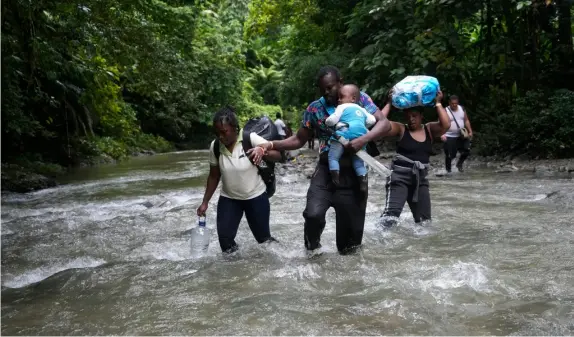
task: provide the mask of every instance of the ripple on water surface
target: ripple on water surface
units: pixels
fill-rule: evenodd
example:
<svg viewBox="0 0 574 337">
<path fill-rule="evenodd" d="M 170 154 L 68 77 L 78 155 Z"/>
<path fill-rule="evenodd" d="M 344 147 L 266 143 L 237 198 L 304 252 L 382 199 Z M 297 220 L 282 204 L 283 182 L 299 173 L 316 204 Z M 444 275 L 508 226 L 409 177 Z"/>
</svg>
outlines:
<svg viewBox="0 0 574 337">
<path fill-rule="evenodd" d="M 215 231 L 217 191 L 210 204 L 207 221 L 212 242 L 204 258 L 191 259 L 189 249 L 189 229 L 196 224 L 195 209 L 201 202 L 207 169 L 205 151 L 176 153 L 134 160 L 122 165 L 89 169 L 60 187 L 27 194 L 2 194 L 2 333 L 30 335 L 77 334 L 148 334 L 253 335 L 286 334 L 308 335 L 401 334 L 466 335 L 470 334 L 555 335 L 574 334 L 574 263 L 572 252 L 574 234 L 572 213 L 563 207 L 571 202 L 572 180 L 543 178 L 526 175 L 493 175 L 486 171 L 474 171 L 452 178 L 431 179 L 433 223 L 417 226 L 407 205 L 396 228 L 383 232 L 376 226 L 384 205 L 384 178 L 371 179 L 363 249 L 356 255 L 340 256 L 335 247 L 334 211 L 329 210 L 322 239 L 324 255 L 309 261 L 303 248 L 303 217 L 308 181 L 301 172 L 289 171 L 278 180 L 278 192 L 271 200 L 271 229 L 279 244 L 257 245 L 244 219 L 236 237 L 241 250 L 230 256 L 221 255 Z"/>
</svg>

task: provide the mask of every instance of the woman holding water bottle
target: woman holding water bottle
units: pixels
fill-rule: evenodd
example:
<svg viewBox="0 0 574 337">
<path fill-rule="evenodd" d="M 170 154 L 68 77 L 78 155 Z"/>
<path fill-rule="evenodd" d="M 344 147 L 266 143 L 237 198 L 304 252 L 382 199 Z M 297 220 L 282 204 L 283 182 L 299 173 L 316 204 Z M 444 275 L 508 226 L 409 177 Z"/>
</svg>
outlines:
<svg viewBox="0 0 574 337">
<path fill-rule="evenodd" d="M 222 187 L 217 206 L 217 230 L 220 246 L 224 253 L 232 253 L 238 249 L 235 239 L 239 225 L 244 213 L 251 231 L 258 243 L 276 241 L 270 234 L 269 220 L 270 216 L 270 205 L 266 190 L 266 186 L 256 167 L 252 162 L 259 163 L 263 159 L 270 161 L 281 161 L 281 152 L 274 150 L 264 151 L 259 145 L 268 141 L 255 133 L 251 133 L 250 138 L 253 148 L 250 152 L 249 156 L 244 152 L 242 144 L 242 135 L 235 112 L 232 107 L 226 107 L 216 113 L 213 120 L 213 125 L 217 138 L 211 144 L 209 154 L 210 169 L 203 201 L 197 210 L 197 216 L 204 217 L 209 203 L 221 179 Z"/>
</svg>

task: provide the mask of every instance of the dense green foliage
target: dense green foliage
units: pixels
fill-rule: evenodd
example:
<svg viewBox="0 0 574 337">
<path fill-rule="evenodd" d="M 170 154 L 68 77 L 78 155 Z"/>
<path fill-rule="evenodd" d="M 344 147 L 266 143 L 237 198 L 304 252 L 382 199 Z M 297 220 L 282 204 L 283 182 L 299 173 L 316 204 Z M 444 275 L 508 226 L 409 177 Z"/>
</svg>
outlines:
<svg viewBox="0 0 574 337">
<path fill-rule="evenodd" d="M 346 81 L 356 82 L 381 105 L 388 89 L 407 75 L 424 74 L 438 77 L 444 94 L 457 94 L 469 113 L 476 137 L 475 142 L 483 154 L 528 154 L 535 157 L 557 157 L 574 156 L 574 145 L 571 141 L 574 130 L 574 80 L 574 53 L 572 45 L 572 0 L 387 0 L 350 1 L 346 0 L 299 0 L 277 1 L 253 0 L 250 6 L 250 16 L 246 25 L 246 36 L 266 40 L 268 45 L 277 50 L 285 78 L 279 89 L 280 103 L 283 107 L 303 104 L 316 97 L 317 93 L 313 86 L 315 73 L 320 65 L 329 63 L 340 67 Z M 399 120 L 403 117 L 394 111 L 389 118 Z M 536 104 L 531 104 L 532 96 L 537 98 Z M 437 118 L 431 112 L 426 119 Z"/>
<path fill-rule="evenodd" d="M 170 1 L 142 0 L 34 1 L 8 0 L 2 2 L 2 145 L 3 160 L 11 160 L 25 155 L 65 164 L 74 163 L 87 156 L 106 154 L 114 158 L 120 158 L 143 149 L 165 151 L 171 148 L 168 142 L 181 143 L 211 138 L 211 129 L 207 127 L 213 112 L 223 104 L 232 104 L 246 114 L 254 114 L 267 108 L 252 87 L 243 84 L 249 74 L 245 67 L 245 44 L 243 40 L 243 23 L 248 14 L 247 1 Z"/>
<path fill-rule="evenodd" d="M 303 107 L 318 96 L 314 77 L 320 66 L 330 63 L 341 68 L 345 80 L 356 82 L 380 104 L 387 90 L 407 74 L 426 74 L 438 77 L 445 94 L 458 94 L 469 113 L 481 151 L 485 154 L 527 153 L 532 156 L 549 157 L 574 156 L 574 80 L 574 53 L 572 45 L 572 2 L 568 0 L 370 0 L 360 1 L 338 0 L 133 0 L 37 1 L 7 0 L 2 2 L 2 155 L 3 162 L 20 160 L 78 164 L 83 158 L 105 154 L 114 158 L 121 158 L 142 150 L 169 151 L 174 143 L 204 146 L 212 136 L 209 124 L 213 111 L 229 103 L 237 108 L 243 121 L 252 115 L 283 113 L 293 128 L 297 129 Z M 401 118 L 394 112 L 390 119 Z"/>
</svg>

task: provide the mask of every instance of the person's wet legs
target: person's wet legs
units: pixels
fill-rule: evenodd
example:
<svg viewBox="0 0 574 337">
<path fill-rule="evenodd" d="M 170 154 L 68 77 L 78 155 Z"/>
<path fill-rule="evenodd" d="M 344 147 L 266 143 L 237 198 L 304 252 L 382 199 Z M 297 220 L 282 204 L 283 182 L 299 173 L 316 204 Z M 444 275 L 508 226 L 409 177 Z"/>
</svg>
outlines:
<svg viewBox="0 0 574 337">
<path fill-rule="evenodd" d="M 415 223 L 420 224 L 423 222 L 430 221 L 431 219 L 431 205 L 429 185 L 428 181 L 425 177 L 420 179 L 425 179 L 419 184 L 418 195 L 418 201 L 415 203 L 411 201 L 412 192 L 409 195 L 407 201 L 412 212 Z M 414 192 L 414 186 L 410 189 Z"/>
<path fill-rule="evenodd" d="M 240 200 L 236 200 L 221 196 L 220 197 L 217 206 L 217 215 L 216 220 L 218 237 L 221 249 L 225 253 L 230 253 L 236 251 L 238 247 L 234 239 L 235 239 L 240 222 L 243 215 L 243 207 Z"/>
<path fill-rule="evenodd" d="M 275 241 L 275 239 L 271 236 L 269 223 L 270 215 L 270 205 L 268 197 L 266 193 L 263 194 L 255 198 L 248 200 L 242 200 L 247 221 L 253 235 L 259 244 L 268 241 Z"/>
<path fill-rule="evenodd" d="M 327 211 L 331 206 L 331 201 L 333 190 L 328 166 L 320 163 L 319 162 L 311 179 L 309 188 L 307 192 L 307 201 L 303 216 L 305 220 L 304 227 L 304 239 L 306 249 L 311 251 L 321 247 L 320 239 L 326 223 L 325 216 Z"/>
<path fill-rule="evenodd" d="M 458 144 L 457 146 L 458 138 L 452 137 L 447 137 L 446 141 L 444 143 L 443 147 L 445 155 L 445 168 L 447 172 L 451 172 L 452 167 L 451 166 L 452 161 L 455 157 L 456 159 L 457 150 Z"/>
<path fill-rule="evenodd" d="M 457 169 L 461 172 L 463 172 L 463 164 L 465 160 L 469 157 L 470 153 L 470 141 L 471 140 L 460 137 L 458 140 L 458 152 L 460 152 L 460 156 L 457 162 Z"/>
<path fill-rule="evenodd" d="M 333 203 L 336 214 L 336 242 L 338 251 L 343 255 L 355 252 L 362 244 L 366 211 L 366 201 L 368 197 L 368 190 L 363 192 L 358 189 L 357 182 L 349 188 L 340 188 L 336 190 L 333 196 Z"/>
<path fill-rule="evenodd" d="M 409 193 L 409 187 L 405 179 L 410 179 L 410 174 L 405 174 L 394 172 L 387 178 L 386 189 L 386 197 L 385 208 L 379 220 L 379 224 L 383 229 L 392 227 L 397 223 L 401 214 Z"/>
</svg>

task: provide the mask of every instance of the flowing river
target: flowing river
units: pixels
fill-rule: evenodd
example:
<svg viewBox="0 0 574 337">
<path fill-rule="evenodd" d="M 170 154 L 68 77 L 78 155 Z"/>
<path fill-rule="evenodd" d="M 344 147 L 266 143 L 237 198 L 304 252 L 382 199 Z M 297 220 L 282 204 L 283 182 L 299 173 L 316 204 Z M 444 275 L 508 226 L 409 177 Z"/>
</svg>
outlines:
<svg viewBox="0 0 574 337">
<path fill-rule="evenodd" d="M 431 177 L 431 191 L 434 223 L 425 227 L 415 226 L 406 205 L 399 226 L 388 232 L 379 232 L 375 225 L 384 205 L 384 180 L 372 173 L 363 250 L 357 255 L 341 256 L 336 253 L 333 209 L 327 213 L 327 226 L 322 238 L 325 254 L 309 261 L 303 248 L 303 212 L 308 181 L 304 175 L 291 168 L 279 177 L 277 194 L 271 199 L 271 229 L 279 244 L 257 245 L 244 219 L 238 232 L 239 253 L 222 257 L 214 229 L 217 192 L 209 206 L 207 224 L 213 231 L 207 257 L 191 259 L 187 231 L 198 223 L 194 212 L 201 201 L 208 168 L 207 151 L 192 151 L 134 158 L 121 164 L 82 169 L 69 175 L 61 186 L 28 194 L 2 194 L 2 269 L 1 334 L 6 335 L 375 335 L 557 335 L 574 334 L 574 182 L 571 177 L 547 177 L 521 172 L 497 175 L 493 170 L 475 169 L 449 177 Z"/>
</svg>

